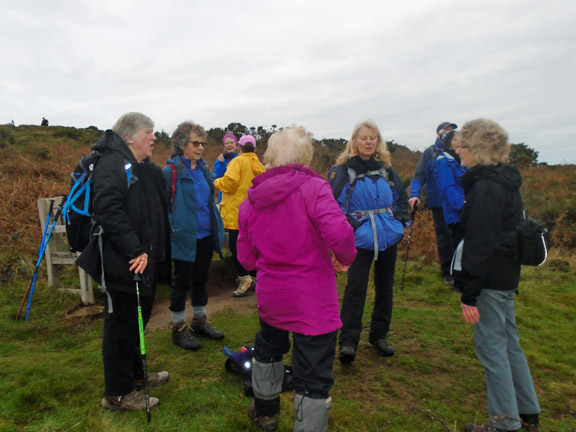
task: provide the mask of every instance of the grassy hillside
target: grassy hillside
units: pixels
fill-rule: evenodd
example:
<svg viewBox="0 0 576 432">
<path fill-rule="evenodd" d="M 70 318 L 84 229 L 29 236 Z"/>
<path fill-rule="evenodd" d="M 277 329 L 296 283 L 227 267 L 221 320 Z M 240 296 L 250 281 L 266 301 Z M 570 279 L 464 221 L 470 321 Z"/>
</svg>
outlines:
<svg viewBox="0 0 576 432">
<path fill-rule="evenodd" d="M 89 153 L 91 144 L 97 140 L 102 132 L 95 128 L 79 129 L 68 127 L 51 127 L 2 125 L 0 129 L 0 257 L 3 264 L 4 279 L 20 269 L 20 261 L 34 259 L 41 234 L 36 205 L 37 198 L 62 195 L 69 191 L 70 174 L 81 156 Z M 522 190 L 526 207 L 533 216 L 541 219 L 552 228 L 552 242 L 556 256 L 573 264 L 576 247 L 576 196 L 573 192 L 576 188 L 576 165 L 562 166 L 540 166 L 523 169 L 524 183 Z M 414 230 L 413 242 L 411 248 L 415 256 L 430 263 L 437 259 L 433 238 L 433 229 L 430 212 L 420 212 Z M 420 156 L 420 152 L 413 152 L 402 146 L 394 146 L 393 163 L 404 182 L 408 185 Z M 317 145 L 312 168 L 324 176 L 342 148 Z M 171 154 L 170 143 L 158 141 L 153 160 L 162 167 Z M 220 143 L 209 139 L 205 158 L 210 167 L 221 150 Z M 260 142 L 256 151 L 261 157 L 265 149 L 265 142 Z"/>
</svg>

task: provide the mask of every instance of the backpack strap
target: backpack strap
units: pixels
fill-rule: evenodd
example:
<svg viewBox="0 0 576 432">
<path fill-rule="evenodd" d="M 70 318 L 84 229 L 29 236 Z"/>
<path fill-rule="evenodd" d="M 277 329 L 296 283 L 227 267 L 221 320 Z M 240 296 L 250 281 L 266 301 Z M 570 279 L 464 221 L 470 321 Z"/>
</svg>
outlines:
<svg viewBox="0 0 576 432">
<path fill-rule="evenodd" d="M 174 164 L 169 162 L 168 165 L 170 166 L 171 172 L 171 197 L 170 201 L 171 205 L 173 203 L 175 198 L 176 186 L 175 186 L 177 178 L 177 170 Z"/>
</svg>

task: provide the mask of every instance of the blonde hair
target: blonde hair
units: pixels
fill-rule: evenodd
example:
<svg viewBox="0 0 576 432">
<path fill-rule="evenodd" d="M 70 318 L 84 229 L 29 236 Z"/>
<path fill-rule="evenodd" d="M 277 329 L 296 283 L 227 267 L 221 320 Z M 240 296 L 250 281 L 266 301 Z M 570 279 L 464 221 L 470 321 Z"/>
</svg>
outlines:
<svg viewBox="0 0 576 432">
<path fill-rule="evenodd" d="M 491 120 L 480 118 L 466 123 L 461 130 L 459 138 L 462 146 L 466 146 L 478 165 L 495 165 L 508 161 L 510 150 L 510 146 L 508 142 L 508 134 L 499 124 Z"/>
<path fill-rule="evenodd" d="M 269 138 L 266 151 L 263 157 L 264 162 L 266 166 L 271 168 L 293 164 L 299 164 L 305 166 L 309 166 L 312 160 L 314 151 L 312 133 L 308 132 L 303 126 L 292 126 L 275 133 Z"/>
<path fill-rule="evenodd" d="M 383 162 L 384 168 L 389 168 L 391 165 L 391 160 L 390 153 L 387 149 L 386 143 L 383 139 L 376 123 L 371 119 L 367 119 L 367 120 L 357 123 L 354 128 L 352 135 L 346 146 L 345 150 L 337 157 L 336 162 L 337 165 L 344 165 L 349 158 L 359 155 L 354 143 L 361 129 L 365 127 L 372 130 L 377 135 L 378 143 L 376 147 L 376 151 L 374 156 L 376 160 L 379 160 Z"/>
</svg>

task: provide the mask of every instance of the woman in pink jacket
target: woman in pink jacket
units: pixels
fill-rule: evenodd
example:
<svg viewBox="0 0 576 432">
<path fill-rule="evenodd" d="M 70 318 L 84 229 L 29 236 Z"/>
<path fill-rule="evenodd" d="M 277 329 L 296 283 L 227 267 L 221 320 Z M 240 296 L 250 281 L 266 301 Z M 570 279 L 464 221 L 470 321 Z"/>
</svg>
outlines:
<svg viewBox="0 0 576 432">
<path fill-rule="evenodd" d="M 255 397 L 249 408 L 249 415 L 257 426 L 266 431 L 276 430 L 280 407 L 280 394 L 284 375 L 283 356 L 290 348 L 289 332 L 293 332 L 293 382 L 295 390 L 295 431 L 326 431 L 331 401 L 329 393 L 333 383 L 332 369 L 335 352 L 337 330 L 341 327 L 336 281 L 331 253 L 336 261 L 346 266 L 352 263 L 356 255 L 354 232 L 335 200 L 329 184 L 318 175 L 308 168 L 313 156 L 312 135 L 302 127 L 292 127 L 276 133 L 270 138 L 264 160 L 269 170 L 254 179 L 246 200 L 240 206 L 239 221 L 238 258 L 247 270 L 258 270 L 258 291 L 257 298 L 261 329 L 256 336 L 252 376 L 252 383 Z"/>
</svg>

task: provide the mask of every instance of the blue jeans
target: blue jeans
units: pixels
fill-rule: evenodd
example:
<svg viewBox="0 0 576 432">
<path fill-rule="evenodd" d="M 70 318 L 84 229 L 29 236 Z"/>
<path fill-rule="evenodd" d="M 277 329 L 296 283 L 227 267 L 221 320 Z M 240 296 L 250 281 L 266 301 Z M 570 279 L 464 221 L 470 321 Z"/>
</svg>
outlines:
<svg viewBox="0 0 576 432">
<path fill-rule="evenodd" d="M 484 367 L 487 390 L 487 398 L 488 412 L 490 417 L 508 418 L 497 423 L 496 427 L 507 430 L 515 430 L 521 428 L 519 413 L 526 414 L 539 414 L 540 408 L 527 361 L 519 342 L 519 336 L 515 321 L 514 306 L 514 291 L 503 291 L 483 289 L 477 301 L 477 306 L 480 316 L 480 321 L 474 325 L 474 342 L 477 358 Z"/>
</svg>

